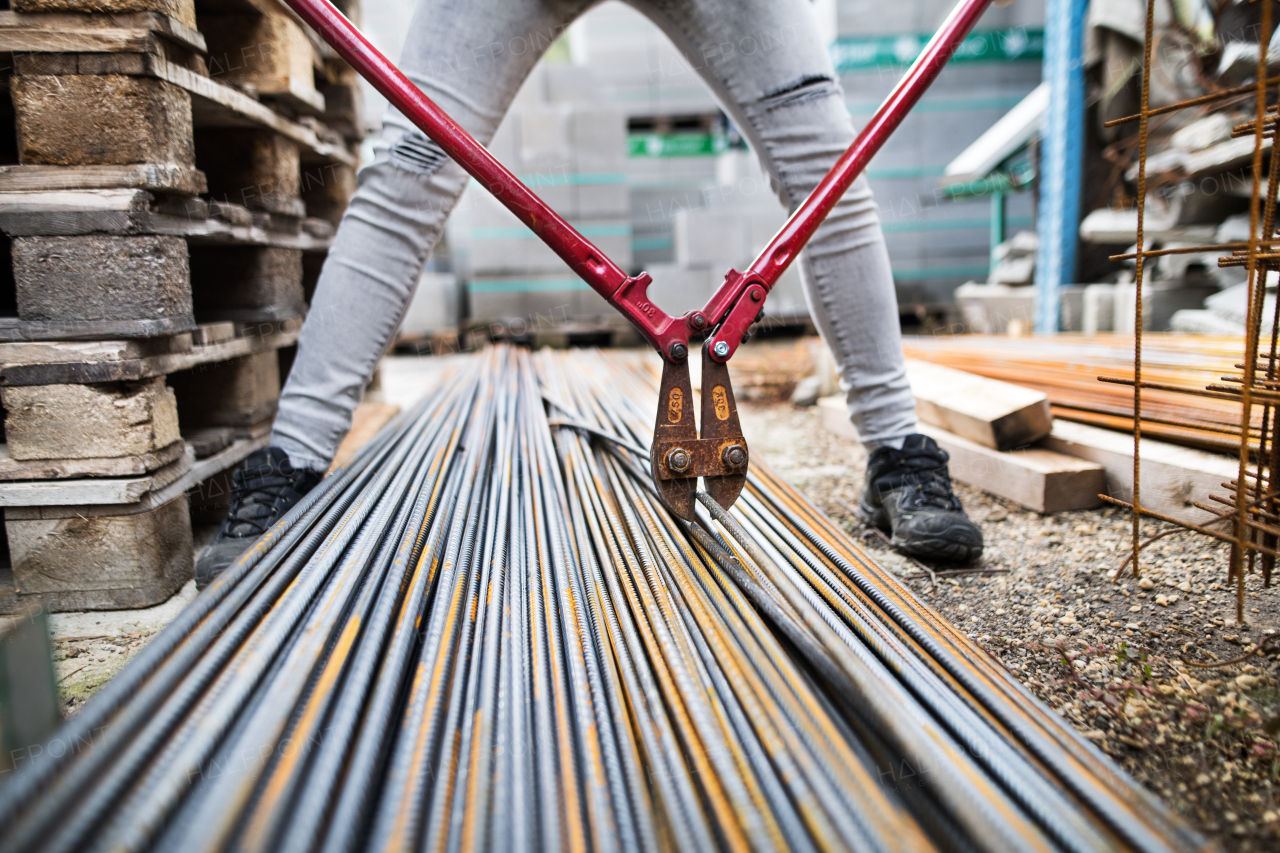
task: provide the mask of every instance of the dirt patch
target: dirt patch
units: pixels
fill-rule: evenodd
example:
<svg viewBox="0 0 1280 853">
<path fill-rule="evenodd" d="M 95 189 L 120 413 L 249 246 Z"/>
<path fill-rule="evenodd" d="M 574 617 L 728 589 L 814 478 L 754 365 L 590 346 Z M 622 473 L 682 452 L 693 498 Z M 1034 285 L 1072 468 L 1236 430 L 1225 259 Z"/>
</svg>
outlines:
<svg viewBox="0 0 1280 853">
<path fill-rule="evenodd" d="M 117 636 L 87 635 L 54 640 L 54 661 L 59 693 L 60 706 L 64 719 L 73 715 L 95 691 L 117 674 L 124 666 L 156 632 L 136 631 Z"/>
<path fill-rule="evenodd" d="M 971 517 L 982 522 L 986 549 L 979 567 L 992 573 L 931 578 L 914 563 L 889 548 L 854 516 L 866 461 L 860 446 L 823 430 L 817 409 L 800 410 L 784 405 L 743 405 L 743 429 L 752 447 L 867 548 L 886 568 L 907 580 L 914 592 L 994 654 L 1036 694 L 1148 788 L 1229 851 L 1274 851 L 1280 838 L 1280 589 L 1263 589 L 1259 574 L 1247 577 L 1246 624 L 1235 624 L 1234 591 L 1225 584 L 1226 546 L 1196 534 L 1171 535 L 1143 551 L 1141 580 L 1126 573 L 1116 585 L 1110 577 L 1128 553 L 1132 533 L 1128 514 L 1113 508 L 1041 516 L 960 484 L 956 489 Z M 1187 662 L 1218 664 L 1248 656 L 1240 662 L 1206 669 Z M 1146 536 L 1165 528 L 1153 524 L 1143 529 Z"/>
<path fill-rule="evenodd" d="M 192 580 L 166 602 L 149 608 L 115 611 L 90 611 L 55 613 L 50 616 L 55 668 L 61 709 L 64 719 L 73 715 L 93 693 L 118 673 L 141 648 L 182 612 L 197 594 Z M 211 534 L 203 530 L 197 537 L 201 547 Z"/>
</svg>

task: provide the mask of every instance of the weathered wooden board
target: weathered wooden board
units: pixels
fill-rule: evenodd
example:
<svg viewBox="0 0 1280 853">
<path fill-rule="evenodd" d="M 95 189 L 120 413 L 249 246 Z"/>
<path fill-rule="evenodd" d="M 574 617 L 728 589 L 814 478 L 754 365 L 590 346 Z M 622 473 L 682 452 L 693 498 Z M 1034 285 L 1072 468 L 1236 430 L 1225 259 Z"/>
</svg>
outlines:
<svg viewBox="0 0 1280 853">
<path fill-rule="evenodd" d="M 146 512 L 124 515 L 75 516 L 59 518 L 11 518 L 7 509 L 5 522 L 17 594 L 0 597 L 0 609 L 19 608 L 36 596 L 52 611 L 146 607 L 164 601 L 192 577 L 194 558 L 187 495 L 180 493 L 166 503 Z"/>
<path fill-rule="evenodd" d="M 310 252 L 327 252 L 334 230 L 328 218 L 311 218 L 300 223 L 291 216 L 288 223 L 278 221 L 274 214 L 254 214 L 245 207 L 224 202 L 210 203 L 196 197 L 170 197 L 155 210 L 156 196 L 145 190 L 133 188 L 0 193 L 0 230 L 11 236 L 77 236 L 91 234 L 128 235 L 156 235 L 182 237 L 191 245 L 267 246 Z M 331 215 L 331 205 L 321 204 L 319 208 L 325 216 Z M 262 217 L 267 221 L 260 225 L 255 219 Z"/>
<path fill-rule="evenodd" d="M 978 487 L 994 495 L 1012 500 L 1034 511 L 1043 513 L 1095 507 L 1102 502 L 1098 495 L 1105 489 L 1105 476 L 1102 466 L 1079 458 L 1039 448 L 1001 452 L 928 425 L 920 425 L 920 432 L 931 437 L 950 454 L 949 471 L 954 480 Z M 824 428 L 852 439 L 857 436 L 849 421 L 844 398 L 836 396 L 819 400 Z"/>
<path fill-rule="evenodd" d="M 176 401 L 173 392 L 161 378 L 126 383 L 76 384 L 0 388 L 0 395 L 5 411 L 5 431 L 10 455 L 16 460 L 53 460 L 135 456 L 158 452 L 180 439 Z"/>
<path fill-rule="evenodd" d="M 229 447 L 206 459 L 196 461 L 176 480 L 154 491 L 148 492 L 135 502 L 114 504 L 68 504 L 34 505 L 5 508 L 5 519 L 48 519 L 82 517 L 115 516 L 148 512 L 186 493 L 198 494 L 203 485 L 237 465 L 249 454 L 269 443 L 269 430 L 256 437 L 239 439 Z"/>
<path fill-rule="evenodd" d="M 191 167 L 169 164 L 154 163 L 150 164 L 49 166 L 35 165 L 0 165 L 0 192 L 33 192 L 93 189 L 120 189 L 133 188 L 192 196 L 207 192 L 207 184 L 203 172 Z"/>
<path fill-rule="evenodd" d="M 1144 438 L 1141 444 L 1141 482 L 1140 499 L 1143 507 L 1184 521 L 1203 523 L 1211 518 L 1211 514 L 1192 505 L 1196 501 L 1210 505 L 1209 494 L 1229 495 L 1222 485 L 1238 476 L 1238 462 L 1230 457 Z M 1107 493 L 1120 500 L 1133 501 L 1133 437 L 1128 434 L 1058 419 L 1050 436 L 1040 442 L 1040 446 L 1092 461 L 1104 467 L 1107 477 Z"/>
<path fill-rule="evenodd" d="M 177 460 L 153 472 L 139 476 L 113 478 L 108 477 L 0 483 L 0 507 L 17 507 L 116 504 L 131 504 L 137 502 L 150 493 L 161 489 L 177 481 L 191 469 L 193 462 L 189 455 L 180 453 Z M 182 442 L 177 442 L 179 449 L 183 448 Z"/>
<path fill-rule="evenodd" d="M 206 40 L 195 27 L 194 17 L 187 23 L 166 12 L 113 10 L 108 14 L 94 14 L 108 10 L 100 8 L 95 10 L 78 7 L 61 14 L 44 9 L 30 14 L 23 11 L 0 11 L 0 51 L 19 54 L 112 51 L 132 52 L 141 44 L 140 35 L 153 34 L 187 50 L 202 53 L 207 49 Z M 30 3 L 40 4 L 41 0 L 17 0 L 14 4 L 22 10 Z M 81 0 L 64 0 L 69 6 Z M 147 5 L 143 0 L 135 8 Z"/>
<path fill-rule="evenodd" d="M 1028 445 L 1050 433 L 1053 421 L 1047 396 L 1042 392 L 923 361 L 907 360 L 907 373 L 917 404 L 917 415 L 925 422 L 982 445 L 1001 451 Z"/>
<path fill-rule="evenodd" d="M 147 340 L 85 342 L 29 342 L 0 344 L 0 385 L 13 387 L 30 385 L 77 384 L 140 380 L 191 369 L 200 365 L 226 361 L 295 344 L 302 329 L 300 319 L 284 323 L 256 325 L 238 330 L 243 333 L 239 337 L 213 336 L 208 344 L 196 347 L 188 335 L 153 339 L 157 345 L 180 341 L 168 351 L 146 348 Z M 220 327 L 232 324 L 209 324 Z"/>
<path fill-rule="evenodd" d="M 10 457 L 7 444 L 0 444 L 0 481 L 60 480 L 87 477 L 125 477 L 142 475 L 159 469 L 181 458 L 184 452 L 184 442 L 175 442 L 157 452 L 127 456 L 81 459 L 15 460 Z"/>
</svg>

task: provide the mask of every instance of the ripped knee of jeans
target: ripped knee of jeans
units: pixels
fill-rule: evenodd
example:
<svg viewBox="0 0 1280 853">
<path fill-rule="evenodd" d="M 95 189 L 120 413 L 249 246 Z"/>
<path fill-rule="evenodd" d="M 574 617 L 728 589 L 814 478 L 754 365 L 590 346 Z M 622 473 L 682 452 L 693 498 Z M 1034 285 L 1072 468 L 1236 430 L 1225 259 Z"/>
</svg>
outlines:
<svg viewBox="0 0 1280 853">
<path fill-rule="evenodd" d="M 812 74 L 803 76 L 766 93 L 760 98 L 760 103 L 768 109 L 826 97 L 838 93 L 836 81 L 830 76 L 823 74 Z"/>
<path fill-rule="evenodd" d="M 413 131 L 403 135 L 390 149 L 390 162 L 399 168 L 423 175 L 430 175 L 436 172 L 450 159 L 439 145 L 419 131 Z"/>
</svg>

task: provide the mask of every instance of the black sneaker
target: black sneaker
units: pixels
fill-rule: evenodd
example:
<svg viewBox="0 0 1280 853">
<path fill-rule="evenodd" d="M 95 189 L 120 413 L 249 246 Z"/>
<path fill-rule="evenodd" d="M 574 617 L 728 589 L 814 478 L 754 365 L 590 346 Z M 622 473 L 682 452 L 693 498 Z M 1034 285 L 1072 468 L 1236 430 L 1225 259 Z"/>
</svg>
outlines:
<svg viewBox="0 0 1280 853">
<path fill-rule="evenodd" d="M 252 452 L 232 475 L 232 492 L 228 516 L 215 537 L 195 564 L 195 577 L 198 589 L 203 589 L 211 583 L 281 517 L 323 479 L 323 473 L 310 469 L 293 467 L 285 450 L 275 447 L 268 447 Z"/>
<path fill-rule="evenodd" d="M 967 517 L 958 498 L 954 495 L 947 467 L 949 456 L 930 437 L 916 434 L 906 437 L 902 450 L 886 447 L 876 449 L 869 458 L 859 514 L 866 523 L 892 533 L 891 540 L 894 546 L 911 555 L 944 560 L 967 561 L 980 557 L 984 548 L 981 529 Z"/>
</svg>

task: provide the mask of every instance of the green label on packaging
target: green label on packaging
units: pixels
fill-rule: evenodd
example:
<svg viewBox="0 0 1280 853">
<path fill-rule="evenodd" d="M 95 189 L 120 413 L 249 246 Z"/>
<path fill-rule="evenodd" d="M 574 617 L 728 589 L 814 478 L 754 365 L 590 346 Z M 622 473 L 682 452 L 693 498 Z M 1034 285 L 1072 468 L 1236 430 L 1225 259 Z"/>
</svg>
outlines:
<svg viewBox="0 0 1280 853">
<path fill-rule="evenodd" d="M 646 133 L 628 135 L 628 157 L 654 157 L 658 158 L 675 157 L 713 156 L 727 150 L 729 143 L 727 137 L 723 135 L 702 133 L 672 134 Z"/>
<path fill-rule="evenodd" d="M 917 58 L 931 37 L 927 34 L 903 34 L 895 36 L 884 36 L 861 38 L 853 37 L 839 38 L 829 49 L 838 73 L 854 72 L 887 65 L 907 65 Z M 951 62 L 1040 60 L 1043 56 L 1044 42 L 1044 29 L 1018 28 L 973 33 L 964 39 Z"/>
</svg>

